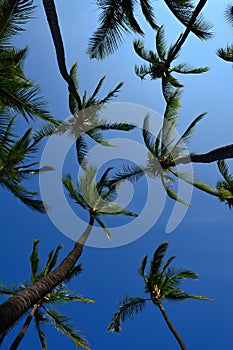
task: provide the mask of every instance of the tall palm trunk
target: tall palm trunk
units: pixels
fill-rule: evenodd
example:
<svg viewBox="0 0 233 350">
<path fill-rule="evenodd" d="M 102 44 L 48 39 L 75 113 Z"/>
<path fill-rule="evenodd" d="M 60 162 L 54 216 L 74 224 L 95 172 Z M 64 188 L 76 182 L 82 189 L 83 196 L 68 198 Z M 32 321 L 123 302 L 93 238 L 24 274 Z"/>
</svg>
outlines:
<svg viewBox="0 0 233 350">
<path fill-rule="evenodd" d="M 68 85 L 69 91 L 76 99 L 78 104 L 79 110 L 81 110 L 82 106 L 81 100 L 79 95 L 76 90 L 74 83 L 67 71 L 65 59 L 65 52 L 59 25 L 56 9 L 54 2 L 54 0 L 43 0 L 43 4 L 47 18 L 51 33 L 56 52 L 57 60 L 60 72 L 65 81 L 66 81 Z"/>
<path fill-rule="evenodd" d="M 89 224 L 84 232 L 78 241 L 68 255 L 55 270 L 51 271 L 50 273 L 39 280 L 37 280 L 34 284 L 18 293 L 2 304 L 0 306 L 0 335 L 11 326 L 31 307 L 32 307 L 48 293 L 63 281 L 81 255 L 83 250 L 83 246 L 85 243 L 92 229 L 94 221 L 94 217 L 90 216 Z"/>
<path fill-rule="evenodd" d="M 175 337 L 179 344 L 182 350 L 187 350 L 187 348 L 182 339 L 175 329 L 168 316 L 163 306 L 161 301 L 158 301 L 156 304 L 159 308 L 168 326 L 172 333 Z"/>
<path fill-rule="evenodd" d="M 25 321 L 25 324 L 24 322 L 23 326 L 15 339 L 12 344 L 9 350 L 16 350 L 24 337 L 33 318 L 38 307 L 38 306 L 39 305 L 35 304 L 32 309 Z"/>
<path fill-rule="evenodd" d="M 192 154 L 185 156 L 181 156 L 175 159 L 174 160 L 170 165 L 173 166 L 180 164 L 186 164 L 191 162 L 198 163 L 211 163 L 220 160 L 226 159 L 233 158 L 233 144 L 229 144 L 231 145 L 224 146 L 213 150 L 207 153 L 199 154 Z"/>
</svg>

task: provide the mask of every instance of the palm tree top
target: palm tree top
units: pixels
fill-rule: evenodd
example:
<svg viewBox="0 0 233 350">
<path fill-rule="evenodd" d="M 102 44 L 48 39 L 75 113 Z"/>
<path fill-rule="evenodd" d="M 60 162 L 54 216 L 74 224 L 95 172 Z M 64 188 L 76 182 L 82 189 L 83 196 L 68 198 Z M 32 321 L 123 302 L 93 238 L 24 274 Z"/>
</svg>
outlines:
<svg viewBox="0 0 233 350">
<path fill-rule="evenodd" d="M 127 318 L 131 319 L 138 312 L 143 310 L 147 301 L 151 301 L 162 310 L 163 316 L 165 315 L 165 311 L 162 305 L 162 300 L 164 299 L 168 301 L 180 301 L 189 299 L 193 299 L 211 301 L 212 299 L 203 296 L 187 293 L 182 289 L 180 287 L 180 282 L 184 279 L 198 279 L 198 274 L 188 269 L 178 269 L 169 267 L 175 258 L 175 255 L 164 261 L 168 246 L 168 242 L 166 241 L 160 244 L 153 254 L 147 274 L 145 272 L 146 267 L 148 260 L 148 256 L 144 257 L 138 271 L 143 278 L 145 283 L 145 292 L 149 294 L 149 298 L 141 297 L 132 297 L 128 295 L 121 301 L 119 309 L 113 316 L 112 320 L 108 326 L 108 330 L 117 332 L 119 333 L 121 329 L 121 322 L 124 322 Z M 172 332 L 179 340 L 182 343 L 179 336 L 171 324 L 166 314 L 166 322 L 169 323 L 169 329 L 173 328 Z M 184 346 L 182 349 L 186 349 Z"/>
<path fill-rule="evenodd" d="M 97 169 L 91 167 L 87 167 L 75 186 L 70 175 L 63 177 L 63 183 L 65 187 L 68 191 L 70 197 L 79 205 L 88 211 L 90 216 L 94 218 L 103 229 L 108 238 L 111 238 L 111 233 L 105 225 L 101 218 L 101 216 L 119 215 L 136 216 L 138 215 L 133 212 L 129 211 L 117 204 L 116 200 L 119 184 L 114 185 L 110 187 L 108 186 L 109 182 L 111 167 L 106 170 L 98 181 L 96 179 Z"/>
<path fill-rule="evenodd" d="M 71 279 L 80 274 L 83 265 L 79 264 L 74 266 L 64 281 L 48 293 L 40 300 L 38 300 L 34 316 L 36 328 L 43 349 L 47 350 L 47 342 L 42 326 L 48 324 L 54 326 L 57 330 L 70 338 L 74 342 L 77 347 L 82 347 L 83 349 L 90 350 L 86 340 L 80 333 L 80 331 L 76 330 L 72 324 L 70 318 L 62 314 L 57 310 L 53 308 L 55 304 L 75 302 L 94 303 L 96 302 L 91 299 L 82 297 L 80 294 L 75 294 L 72 290 L 67 289 L 66 285 Z M 4 295 L 11 296 L 21 291 L 31 285 L 37 280 L 49 274 L 54 268 L 57 263 L 59 253 L 63 246 L 58 245 L 56 249 L 49 252 L 45 266 L 41 268 L 38 248 L 39 244 L 39 239 L 34 239 L 32 252 L 30 256 L 30 264 L 31 270 L 29 283 L 25 282 L 18 285 L 13 285 L 9 288 L 2 284 L 0 284 L 0 295 Z M 0 343 L 2 343 L 7 333 L 0 339 Z"/>
</svg>

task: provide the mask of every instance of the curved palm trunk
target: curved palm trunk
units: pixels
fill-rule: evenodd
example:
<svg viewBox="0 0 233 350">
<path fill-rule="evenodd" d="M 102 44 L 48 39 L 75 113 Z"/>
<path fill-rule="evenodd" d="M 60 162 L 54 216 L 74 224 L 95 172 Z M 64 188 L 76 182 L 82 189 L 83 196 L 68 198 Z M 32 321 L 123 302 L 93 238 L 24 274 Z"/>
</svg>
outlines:
<svg viewBox="0 0 233 350">
<path fill-rule="evenodd" d="M 54 2 L 54 0 L 43 0 L 43 4 L 52 37 L 56 52 L 57 60 L 60 72 L 63 78 L 67 83 L 68 84 L 69 92 L 76 98 L 78 105 L 80 111 L 82 109 L 82 105 L 80 97 L 76 90 L 74 83 L 67 71 L 65 59 L 65 54 L 64 47 L 59 26 L 58 19 Z"/>
<path fill-rule="evenodd" d="M 78 241 L 68 255 L 55 270 L 51 271 L 50 273 L 39 280 L 29 287 L 18 293 L 4 303 L 0 305 L 0 335 L 11 326 L 31 307 L 44 297 L 47 293 L 53 289 L 63 281 L 66 277 L 69 272 L 74 266 L 76 262 L 82 254 L 83 247 L 92 229 L 94 221 L 94 217 L 90 216 L 89 224 L 84 232 Z"/>
<path fill-rule="evenodd" d="M 25 321 L 25 324 L 24 322 L 23 326 L 12 344 L 9 350 L 16 350 L 24 337 L 33 318 L 38 307 L 38 306 L 39 305 L 35 304 L 32 309 Z"/>
<path fill-rule="evenodd" d="M 207 153 L 199 154 L 191 154 L 186 156 L 182 156 L 175 159 L 174 160 L 170 165 L 173 166 L 180 164 L 186 164 L 191 162 L 198 163 L 211 163 L 220 160 L 226 159 L 233 158 L 233 144 L 229 144 L 231 145 L 224 146 L 213 150 Z"/>
<path fill-rule="evenodd" d="M 156 303 L 157 304 L 167 324 L 172 333 L 175 337 L 179 344 L 181 349 L 183 350 L 187 350 L 187 348 L 182 339 L 175 329 L 168 316 L 160 300 Z"/>
</svg>

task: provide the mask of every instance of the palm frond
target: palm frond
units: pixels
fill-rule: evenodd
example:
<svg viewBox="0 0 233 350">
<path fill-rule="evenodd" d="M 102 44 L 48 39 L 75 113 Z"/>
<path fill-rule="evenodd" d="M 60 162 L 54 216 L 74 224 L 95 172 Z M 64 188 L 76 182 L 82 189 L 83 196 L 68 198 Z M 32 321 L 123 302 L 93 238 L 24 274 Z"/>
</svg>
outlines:
<svg viewBox="0 0 233 350">
<path fill-rule="evenodd" d="M 39 337 L 42 348 L 42 350 L 48 350 L 47 345 L 46 337 L 45 336 L 44 332 L 42 330 L 41 325 L 44 323 L 48 323 L 46 319 L 43 315 L 41 311 L 38 308 L 36 314 L 34 318 L 35 322 L 35 326 Z"/>
<path fill-rule="evenodd" d="M 208 301 L 213 301 L 213 299 L 202 296 L 190 294 L 188 294 L 182 291 L 178 291 L 180 292 L 172 292 L 166 295 L 165 298 L 166 300 L 171 301 L 183 301 L 189 299 L 194 299 Z"/>
<path fill-rule="evenodd" d="M 146 255 L 143 259 L 141 263 L 141 265 L 138 270 L 139 274 L 144 278 L 145 278 L 145 268 L 147 263 L 148 257 L 148 255 Z"/>
<path fill-rule="evenodd" d="M 155 137 L 151 132 L 150 134 L 149 127 L 149 115 L 148 113 L 144 119 L 143 127 L 143 131 L 142 132 L 144 141 L 146 146 L 151 153 L 155 155 Z"/>
<path fill-rule="evenodd" d="M 115 173 L 112 177 L 112 179 L 113 180 L 109 181 L 109 185 L 115 184 L 121 182 L 125 180 L 128 180 L 132 182 L 139 180 L 144 174 L 144 172 L 143 168 L 137 165 L 124 165 L 123 168 L 124 169 L 120 172 Z"/>
<path fill-rule="evenodd" d="M 229 171 L 228 166 L 225 160 L 219 160 L 217 163 L 218 168 L 221 174 L 226 181 L 230 181 L 233 180 L 233 175 L 231 174 L 229 174 L 228 169 Z"/>
<path fill-rule="evenodd" d="M 86 104 L 86 108 L 87 108 L 93 104 L 95 104 L 95 99 L 101 88 L 103 84 L 106 77 L 107 76 L 103 76 L 99 81 L 96 88 L 95 89 L 93 93 L 89 99 L 87 100 Z"/>
<path fill-rule="evenodd" d="M 156 61 L 159 62 L 159 57 L 152 51 L 151 50 L 149 51 L 145 49 L 143 41 L 140 40 L 140 39 L 136 39 L 133 41 L 133 45 L 134 49 L 138 56 L 150 63 L 155 63 Z"/>
<path fill-rule="evenodd" d="M 52 324 L 56 327 L 57 331 L 58 331 L 64 334 L 70 338 L 74 343 L 77 347 L 80 347 L 86 350 L 90 350 L 90 348 L 88 347 L 86 339 L 81 336 L 79 331 L 74 329 L 70 323 L 70 319 L 56 310 L 54 309 L 49 309 L 44 307 L 45 310 L 48 317 L 51 321 Z"/>
<path fill-rule="evenodd" d="M 88 149 L 89 151 L 88 145 L 85 139 L 85 137 L 84 135 L 80 135 L 76 140 L 76 151 L 79 165 L 81 165 L 83 169 L 85 169 L 88 163 L 87 159 Z"/>
<path fill-rule="evenodd" d="M 38 273 L 39 263 L 40 262 L 38 253 L 38 249 L 39 239 L 34 239 L 33 245 L 33 249 L 31 254 L 30 256 L 31 274 L 30 279 L 32 284 L 35 281 Z"/>
<path fill-rule="evenodd" d="M 146 299 L 138 297 L 132 297 L 127 295 L 124 299 L 120 304 L 119 311 L 114 314 L 112 319 L 109 325 L 108 326 L 108 330 L 110 331 L 114 331 L 118 333 L 120 333 L 121 327 L 121 322 L 124 322 L 127 318 L 131 319 L 135 314 L 141 311 L 142 311 L 145 306 L 145 302 L 149 299 Z"/>
<path fill-rule="evenodd" d="M 64 282 L 68 282 L 71 281 L 72 278 L 77 276 L 81 273 L 83 268 L 82 269 L 82 264 L 77 264 L 79 265 L 74 266 L 72 270 L 67 274 L 65 279 Z"/>
<path fill-rule="evenodd" d="M 88 204 L 86 203 L 84 199 L 78 191 L 77 191 L 75 186 L 70 175 L 68 174 L 67 176 L 63 177 L 62 182 L 65 187 L 67 190 L 69 194 L 70 198 L 72 198 L 76 203 L 80 205 L 84 208 L 86 209 L 88 208 Z"/>
<path fill-rule="evenodd" d="M 167 52 L 167 48 L 165 38 L 165 34 L 164 27 L 162 26 L 158 29 L 156 37 L 156 49 L 158 53 L 160 60 L 166 61 Z"/>
<path fill-rule="evenodd" d="M 111 239 L 112 236 L 110 231 L 105 225 L 103 221 L 97 216 L 95 216 L 95 219 L 103 230 L 104 230 L 105 233 L 107 238 L 110 239 Z"/>
<path fill-rule="evenodd" d="M 217 50 L 217 55 L 222 59 L 229 62 L 233 62 L 233 45 L 231 46 L 227 46 L 225 49 L 221 48 Z"/>
<path fill-rule="evenodd" d="M 10 39 L 15 35 L 24 30 L 22 26 L 30 19 L 35 7 L 32 0 L 2 0 L 0 3 L 0 44 L 9 44 Z"/>
<path fill-rule="evenodd" d="M 124 82 L 120 82 L 116 87 L 107 94 L 104 98 L 99 101 L 99 104 L 104 104 L 110 101 L 119 93 L 121 88 L 124 84 Z"/>
<path fill-rule="evenodd" d="M 208 39 L 212 37 L 212 33 L 210 31 L 211 26 L 209 23 L 205 22 L 202 15 L 200 15 L 200 11 L 194 11 L 200 8 L 201 10 L 205 4 L 207 0 L 201 0 L 195 9 L 193 3 L 189 0 L 180 1 L 174 0 L 165 0 L 165 2 L 171 11 L 184 26 L 189 27 L 192 32 L 199 38 L 204 40 Z M 193 17 L 194 13 L 196 15 Z"/>
<path fill-rule="evenodd" d="M 44 268 L 37 277 L 39 279 L 46 275 L 50 272 L 51 272 L 53 268 L 54 268 L 57 263 L 58 257 L 60 251 L 63 247 L 62 245 L 58 245 L 56 249 L 49 252 L 48 258 L 46 264 Z"/>
<path fill-rule="evenodd" d="M 209 71 L 209 67 L 202 67 L 194 68 L 189 65 L 185 63 L 184 64 L 180 64 L 173 67 L 172 70 L 173 71 L 177 73 L 184 74 L 200 74 Z"/>
<path fill-rule="evenodd" d="M 153 257 L 150 263 L 150 276 L 157 275 L 159 274 L 159 271 L 161 267 L 164 257 L 166 254 L 168 247 L 168 243 L 167 241 L 163 241 L 156 250 L 153 255 Z"/>
<path fill-rule="evenodd" d="M 153 29 L 157 30 L 160 27 L 156 24 L 155 20 L 155 17 L 153 12 L 153 8 L 149 0 L 140 0 L 140 4 L 142 12 L 146 20 L 150 25 Z"/>
</svg>

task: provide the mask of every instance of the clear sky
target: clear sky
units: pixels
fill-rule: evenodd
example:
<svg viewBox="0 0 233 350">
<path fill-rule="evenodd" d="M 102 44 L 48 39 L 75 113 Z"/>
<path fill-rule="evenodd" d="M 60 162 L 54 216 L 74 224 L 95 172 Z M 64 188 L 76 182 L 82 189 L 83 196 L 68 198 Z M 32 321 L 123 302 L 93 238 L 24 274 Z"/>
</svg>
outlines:
<svg viewBox="0 0 233 350">
<path fill-rule="evenodd" d="M 107 332 L 107 326 L 120 301 L 127 294 L 134 296 L 144 296 L 144 288 L 143 281 L 137 270 L 143 257 L 147 254 L 151 257 L 158 245 L 165 240 L 169 241 L 168 255 L 177 255 L 174 266 L 188 268 L 199 273 L 200 281 L 184 282 L 183 286 L 188 292 L 207 296 L 213 298 L 214 302 L 189 301 L 181 303 L 165 303 L 170 318 L 190 350 L 218 349 L 233 349 L 232 319 L 233 257 L 232 213 L 227 206 L 207 194 L 194 190 L 192 195 L 191 206 L 179 226 L 170 234 L 165 233 L 166 226 L 175 203 L 167 198 L 163 211 L 151 229 L 132 243 L 118 247 L 106 249 L 87 246 L 80 260 L 84 268 L 82 275 L 70 283 L 69 287 L 82 295 L 96 300 L 96 305 L 74 304 L 59 309 L 71 316 L 76 326 L 88 340 L 92 350 L 161 349 L 171 350 L 179 349 L 176 341 L 170 333 L 158 310 L 151 303 L 131 320 L 125 322 L 120 335 Z M 209 66 L 212 70 L 201 75 L 178 78 L 185 84 L 178 128 L 178 132 L 182 132 L 199 113 L 208 112 L 207 116 L 197 125 L 189 147 L 191 152 L 206 152 L 216 147 L 232 143 L 232 84 L 233 74 L 232 65 L 219 59 L 216 54 L 216 49 L 232 43 L 233 29 L 224 21 L 224 10 L 229 1 L 209 1 L 204 12 L 208 20 L 213 24 L 214 38 L 204 43 L 191 34 L 177 62 L 187 62 L 194 66 Z M 90 97 L 99 79 L 107 74 L 102 96 L 121 81 L 126 82 L 116 101 L 142 105 L 162 114 L 165 107 L 161 92 L 160 82 L 147 79 L 141 82 L 134 72 L 134 65 L 142 62 L 134 53 L 131 42 L 134 36 L 126 36 L 124 44 L 116 53 L 102 61 L 90 60 L 86 53 L 88 39 L 97 26 L 97 11 L 93 1 L 83 1 L 69 0 L 69 2 L 56 1 L 57 8 L 65 46 L 68 68 L 77 60 L 81 93 L 86 89 Z M 39 238 L 42 264 L 50 250 L 61 244 L 65 245 L 60 256 L 64 257 L 73 245 L 73 241 L 60 232 L 50 220 L 48 216 L 33 213 L 5 191 L 1 191 L 1 224 L 2 230 L 0 280 L 5 284 L 18 283 L 27 279 L 29 272 L 29 258 L 34 238 Z M 58 119 L 65 120 L 69 115 L 67 100 L 67 87 L 59 74 L 51 38 L 41 2 L 37 1 L 38 7 L 34 19 L 29 22 L 24 33 L 15 41 L 18 47 L 28 46 L 29 51 L 25 67 L 27 74 L 39 84 L 53 114 Z M 169 44 L 175 40 L 182 31 L 182 27 L 161 1 L 155 2 L 156 16 L 159 24 L 164 24 Z M 209 165 L 195 165 L 194 170 L 200 180 L 214 186 L 221 177 L 215 164 Z M 75 348 L 71 340 L 46 327 L 49 350 Z M 145 201 L 145 181 L 141 181 L 134 186 L 135 195 L 129 208 L 138 212 L 141 208 L 138 203 Z M 32 323 L 28 333 L 22 343 L 21 349 L 40 349 L 40 343 Z M 145 42 L 147 48 L 154 50 L 154 34 L 142 19 L 141 22 L 146 32 Z M 66 164 L 66 169 L 76 174 L 71 154 Z M 2 347 L 7 350 L 19 327 L 6 340 Z M 157 206 L 158 199 L 154 198 L 150 209 Z M 113 226 L 122 222 L 112 219 L 109 224 Z M 24 129 L 28 126 L 20 121 L 20 128 Z M 131 136 L 120 134 L 119 137 L 126 138 Z M 228 165 L 233 169 L 231 160 Z M 138 12 L 139 18 L 143 16 Z M 118 137 L 116 133 L 112 137 Z"/>
</svg>

